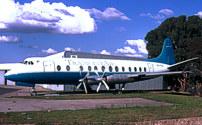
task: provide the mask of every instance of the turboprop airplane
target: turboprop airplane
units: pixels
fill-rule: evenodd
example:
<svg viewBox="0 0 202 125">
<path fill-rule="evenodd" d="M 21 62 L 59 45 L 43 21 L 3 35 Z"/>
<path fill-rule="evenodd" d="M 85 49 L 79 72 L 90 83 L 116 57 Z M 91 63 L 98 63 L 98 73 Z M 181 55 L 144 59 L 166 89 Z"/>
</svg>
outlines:
<svg viewBox="0 0 202 125">
<path fill-rule="evenodd" d="M 175 63 L 175 61 L 172 44 L 171 40 L 169 38 L 165 38 L 163 49 L 161 53 L 158 57 L 153 59 L 149 59 L 142 61 L 110 59 L 102 59 L 80 58 L 57 58 L 53 56 L 48 58 L 29 58 L 24 60 L 23 64 L 19 64 L 17 67 L 13 67 L 5 74 L 5 78 L 12 81 L 15 81 L 17 86 L 18 85 L 30 87 L 34 87 L 30 92 L 32 96 L 36 94 L 34 91 L 35 84 L 73 84 L 77 85 L 78 90 L 82 84 L 86 93 L 88 93 L 88 88 L 92 85 L 98 85 L 97 92 L 99 91 L 101 84 L 104 84 L 107 90 L 111 89 L 115 89 L 115 84 L 123 84 L 123 89 L 126 83 L 138 81 L 145 80 L 160 76 L 175 75 L 186 73 L 192 73 L 189 71 L 173 71 L 173 68 L 191 61 L 198 59 L 197 57 L 179 63 Z M 2 69 L 3 63 L 2 66 L 0 64 L 0 69 Z"/>
</svg>

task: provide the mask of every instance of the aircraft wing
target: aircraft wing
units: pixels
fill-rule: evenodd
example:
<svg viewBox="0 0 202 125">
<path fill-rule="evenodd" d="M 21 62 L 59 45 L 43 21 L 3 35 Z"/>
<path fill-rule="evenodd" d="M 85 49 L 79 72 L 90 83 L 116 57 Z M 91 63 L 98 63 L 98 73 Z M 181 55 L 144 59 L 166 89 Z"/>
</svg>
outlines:
<svg viewBox="0 0 202 125">
<path fill-rule="evenodd" d="M 188 73 L 193 73 L 190 71 L 177 71 L 173 72 L 164 72 L 150 73 L 134 74 L 129 76 L 130 78 L 141 77 L 154 77 L 157 76 L 155 77 L 159 76 L 163 76 L 176 75 Z"/>
<path fill-rule="evenodd" d="M 7 70 L 12 70 L 10 69 L 20 66 L 18 65 L 22 65 L 22 63 L 6 63 L 4 64 L 0 64 L 0 71 Z"/>
<path fill-rule="evenodd" d="M 168 69 L 171 69 L 176 67 L 177 66 L 185 64 L 194 60 L 196 60 L 200 58 L 198 57 L 194 57 L 196 58 L 192 58 L 181 62 L 177 63 L 174 64 L 169 66 Z"/>
</svg>

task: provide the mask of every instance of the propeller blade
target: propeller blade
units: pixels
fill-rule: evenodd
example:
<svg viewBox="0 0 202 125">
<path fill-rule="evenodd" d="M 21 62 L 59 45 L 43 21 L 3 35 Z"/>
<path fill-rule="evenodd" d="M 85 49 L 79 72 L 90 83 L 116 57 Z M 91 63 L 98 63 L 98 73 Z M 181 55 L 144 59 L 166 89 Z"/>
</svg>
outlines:
<svg viewBox="0 0 202 125">
<path fill-rule="evenodd" d="M 89 73 L 89 71 L 83 79 L 84 79 L 88 78 L 86 77 L 90 75 Z"/>
<path fill-rule="evenodd" d="M 100 77 L 97 71 L 94 72 L 98 75 L 96 76 L 99 76 Z"/>
<path fill-rule="evenodd" d="M 87 90 L 85 83 L 83 82 L 84 89 L 86 94 L 88 93 Z"/>
<path fill-rule="evenodd" d="M 81 71 L 79 67 L 80 76 L 82 77 Z"/>
<path fill-rule="evenodd" d="M 97 91 L 98 93 L 101 86 L 101 82 L 100 82 L 97 88 Z"/>
<path fill-rule="evenodd" d="M 102 78 L 104 78 L 105 72 L 104 72 L 102 76 Z"/>
<path fill-rule="evenodd" d="M 103 79 L 102 81 L 104 84 L 107 90 L 109 91 L 109 87 L 105 81 Z"/>
<path fill-rule="evenodd" d="M 81 82 L 77 87 L 78 90 L 82 84 Z"/>
</svg>

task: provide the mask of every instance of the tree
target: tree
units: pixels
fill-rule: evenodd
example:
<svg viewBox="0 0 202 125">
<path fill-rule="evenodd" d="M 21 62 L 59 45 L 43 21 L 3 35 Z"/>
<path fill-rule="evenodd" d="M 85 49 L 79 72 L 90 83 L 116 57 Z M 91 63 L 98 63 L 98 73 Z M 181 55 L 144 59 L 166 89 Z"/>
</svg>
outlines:
<svg viewBox="0 0 202 125">
<path fill-rule="evenodd" d="M 162 49 L 163 43 L 166 38 L 170 38 L 172 41 L 175 58 L 176 62 L 184 61 L 185 60 L 194 57 L 201 57 L 202 51 L 202 37 L 201 39 L 202 33 L 202 19 L 198 16 L 197 15 L 189 16 L 187 19 L 186 15 L 182 15 L 178 17 L 173 17 L 167 18 L 164 22 L 163 21 L 159 27 L 154 29 L 147 33 L 145 39 L 147 42 L 148 57 L 155 58 L 160 54 Z M 180 81 L 181 87 L 181 89 L 185 90 L 185 86 L 183 85 L 187 85 L 186 81 L 188 80 L 189 82 L 193 84 L 197 81 L 200 81 L 202 72 L 201 59 L 198 62 L 194 63 L 187 64 L 186 66 L 182 66 L 177 70 L 188 70 L 192 69 L 195 73 L 189 76 L 183 75 L 177 79 L 176 80 Z"/>
</svg>

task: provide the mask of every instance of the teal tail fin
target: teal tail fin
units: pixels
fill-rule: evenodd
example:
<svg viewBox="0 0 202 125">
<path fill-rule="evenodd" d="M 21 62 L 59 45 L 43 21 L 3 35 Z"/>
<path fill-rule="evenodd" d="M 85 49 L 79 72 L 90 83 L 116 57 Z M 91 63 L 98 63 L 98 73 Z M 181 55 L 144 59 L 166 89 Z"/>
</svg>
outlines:
<svg viewBox="0 0 202 125">
<path fill-rule="evenodd" d="M 170 38 L 166 38 L 164 42 L 164 45 L 161 53 L 157 58 L 145 60 L 145 61 L 156 62 L 161 63 L 168 64 L 170 65 L 175 64 L 175 59 L 173 49 L 172 43 Z"/>
</svg>

